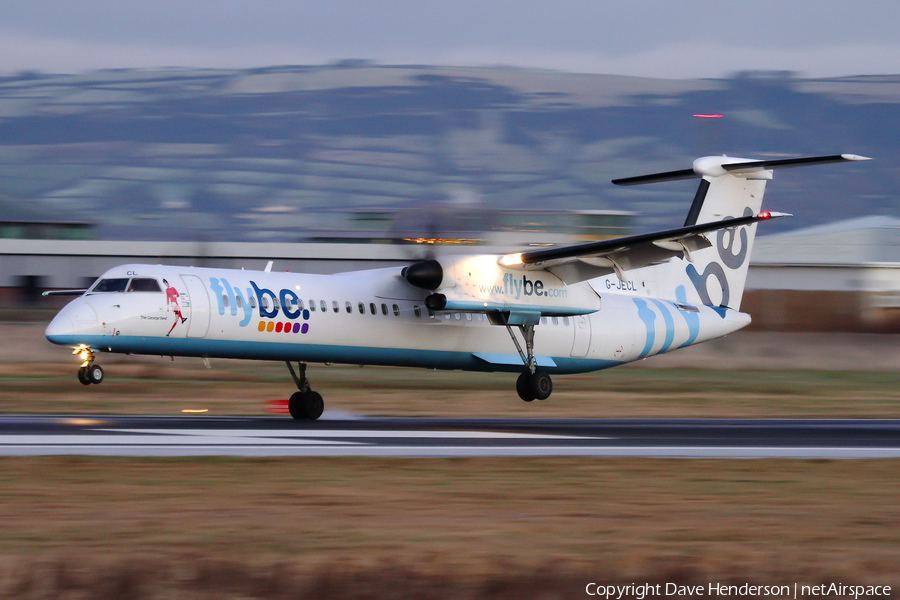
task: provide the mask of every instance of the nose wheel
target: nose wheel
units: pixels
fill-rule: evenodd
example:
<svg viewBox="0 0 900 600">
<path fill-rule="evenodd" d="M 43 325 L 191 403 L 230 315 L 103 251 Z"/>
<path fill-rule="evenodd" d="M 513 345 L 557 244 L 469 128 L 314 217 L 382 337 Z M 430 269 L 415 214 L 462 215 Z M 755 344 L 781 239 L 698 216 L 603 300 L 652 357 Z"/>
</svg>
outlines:
<svg viewBox="0 0 900 600">
<path fill-rule="evenodd" d="M 99 384 L 104 380 L 104 371 L 100 366 L 94 364 L 95 355 L 91 349 L 87 347 L 77 347 L 72 354 L 78 354 L 84 362 L 78 371 L 78 381 L 84 385 Z"/>
<path fill-rule="evenodd" d="M 78 378 L 81 383 L 85 385 L 98 384 L 102 382 L 104 378 L 104 373 L 102 368 L 98 365 L 93 365 L 89 366 L 82 366 L 78 372 Z"/>
</svg>

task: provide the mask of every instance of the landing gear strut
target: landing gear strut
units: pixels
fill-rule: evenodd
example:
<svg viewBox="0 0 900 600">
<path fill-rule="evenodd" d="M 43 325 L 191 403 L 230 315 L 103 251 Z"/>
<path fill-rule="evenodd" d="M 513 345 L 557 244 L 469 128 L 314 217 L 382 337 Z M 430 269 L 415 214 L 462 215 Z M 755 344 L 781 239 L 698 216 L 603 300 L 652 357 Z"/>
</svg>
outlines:
<svg viewBox="0 0 900 600">
<path fill-rule="evenodd" d="M 530 402 L 536 399 L 543 400 L 549 397 L 552 392 L 552 380 L 546 372 L 538 370 L 533 350 L 534 342 L 534 325 L 519 325 L 527 350 L 523 351 L 520 343 L 511 326 L 507 325 L 506 327 L 524 363 L 527 370 L 520 375 L 516 383 L 516 390 L 521 399 L 526 402 Z"/>
<path fill-rule="evenodd" d="M 95 357 L 93 352 L 90 348 L 84 347 L 74 349 L 73 354 L 78 354 L 84 361 L 78 372 L 78 379 L 83 385 L 100 384 L 104 378 L 104 373 L 102 368 L 98 365 L 93 364 Z"/>
<path fill-rule="evenodd" d="M 324 402 L 322 396 L 316 392 L 310 389 L 309 382 L 306 376 L 306 363 L 302 362 L 298 363 L 299 375 L 295 372 L 293 367 L 290 361 L 285 361 L 299 391 L 294 393 L 289 400 L 288 406 L 291 416 L 296 420 L 317 420 L 322 414 L 324 410 Z"/>
</svg>

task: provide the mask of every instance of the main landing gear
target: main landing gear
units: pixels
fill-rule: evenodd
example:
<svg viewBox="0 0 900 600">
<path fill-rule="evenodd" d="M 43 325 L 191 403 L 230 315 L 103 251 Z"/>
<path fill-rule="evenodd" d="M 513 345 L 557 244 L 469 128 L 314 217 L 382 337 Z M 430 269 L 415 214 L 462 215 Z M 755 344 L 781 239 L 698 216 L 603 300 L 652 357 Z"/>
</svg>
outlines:
<svg viewBox="0 0 900 600">
<path fill-rule="evenodd" d="M 78 379 L 83 385 L 100 384 L 104 378 L 104 373 L 102 368 L 98 365 L 93 364 L 95 357 L 93 352 L 90 348 L 84 347 L 74 349 L 73 354 L 78 354 L 84 361 L 78 372 Z"/>
<path fill-rule="evenodd" d="M 317 420 L 322 414 L 324 410 L 324 400 L 320 394 L 310 389 L 309 382 L 306 376 L 306 363 L 302 362 L 298 363 L 299 371 L 299 377 L 295 371 L 290 361 L 285 361 L 299 391 L 294 393 L 289 400 L 288 406 L 290 415 L 297 420 Z"/>
<path fill-rule="evenodd" d="M 531 402 L 536 399 L 541 400 L 547 399 L 552 394 L 552 380 L 546 372 L 537 370 L 533 349 L 534 343 L 534 325 L 518 325 L 526 344 L 526 351 L 524 351 L 511 326 L 507 325 L 506 327 L 527 369 L 518 378 L 516 384 L 516 390 L 521 399 L 526 402 Z"/>
</svg>

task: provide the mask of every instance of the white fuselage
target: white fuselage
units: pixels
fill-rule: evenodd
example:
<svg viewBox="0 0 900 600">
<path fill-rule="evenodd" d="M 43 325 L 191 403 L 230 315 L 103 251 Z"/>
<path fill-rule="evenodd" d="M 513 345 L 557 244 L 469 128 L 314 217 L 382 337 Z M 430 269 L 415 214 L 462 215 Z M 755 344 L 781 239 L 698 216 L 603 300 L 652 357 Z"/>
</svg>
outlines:
<svg viewBox="0 0 900 600">
<path fill-rule="evenodd" d="M 492 323 L 486 312 L 428 311 L 424 305 L 428 292 L 412 286 L 393 268 L 329 275 L 321 275 L 146 265 L 126 265 L 109 270 L 100 280 L 156 280 L 160 291 L 95 291 L 89 291 L 68 304 L 47 327 L 46 337 L 55 344 L 86 347 L 103 352 L 374 365 L 389 365 L 447 369 L 522 372 L 524 365 L 506 327 Z M 568 286 L 567 298 L 553 298 L 559 308 L 570 298 L 579 305 L 569 316 L 543 316 L 534 329 L 534 351 L 538 367 L 550 373 L 583 372 L 606 368 L 728 334 L 749 323 L 749 316 L 740 312 L 649 297 L 643 283 L 626 285 L 613 276 Z M 511 287 L 507 302 L 519 301 Z M 495 294 L 491 307 L 505 299 Z M 510 287 L 508 275 L 498 283 Z"/>
</svg>

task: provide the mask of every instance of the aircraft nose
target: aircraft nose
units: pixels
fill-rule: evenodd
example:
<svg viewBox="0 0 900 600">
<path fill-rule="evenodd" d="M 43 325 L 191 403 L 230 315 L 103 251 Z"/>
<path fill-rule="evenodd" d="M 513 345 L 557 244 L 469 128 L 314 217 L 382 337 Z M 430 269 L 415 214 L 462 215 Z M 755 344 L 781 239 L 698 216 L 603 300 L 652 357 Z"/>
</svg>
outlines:
<svg viewBox="0 0 900 600">
<path fill-rule="evenodd" d="M 97 315 L 93 308 L 86 303 L 76 300 L 58 313 L 48 326 L 45 332 L 46 338 L 52 343 L 60 345 L 68 345 L 84 343 L 82 339 L 75 339 L 87 334 L 93 334 L 98 324 Z"/>
<path fill-rule="evenodd" d="M 62 344 L 66 343 L 62 338 L 66 338 L 74 335 L 75 331 L 74 321 L 65 314 L 59 313 L 49 324 L 45 332 L 46 337 L 50 342 Z"/>
</svg>

